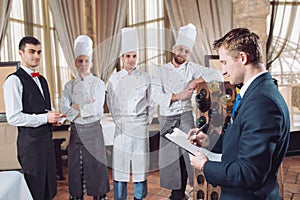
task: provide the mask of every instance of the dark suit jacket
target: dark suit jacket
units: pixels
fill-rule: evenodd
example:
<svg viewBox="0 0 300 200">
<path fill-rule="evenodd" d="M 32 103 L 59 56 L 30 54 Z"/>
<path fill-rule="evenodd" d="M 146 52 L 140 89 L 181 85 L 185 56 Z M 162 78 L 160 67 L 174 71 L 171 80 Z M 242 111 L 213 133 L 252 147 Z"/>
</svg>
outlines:
<svg viewBox="0 0 300 200">
<path fill-rule="evenodd" d="M 212 184 L 221 186 L 221 199 L 224 200 L 251 200 L 280 199 L 277 181 L 277 172 L 284 157 L 287 150 L 290 131 L 290 124 L 288 108 L 283 98 L 274 83 L 269 73 L 264 73 L 255 79 L 251 84 L 244 95 L 232 123 L 229 125 L 223 137 L 222 150 L 222 162 L 216 162 L 208 161 L 204 167 L 204 173 L 207 181 Z"/>
</svg>

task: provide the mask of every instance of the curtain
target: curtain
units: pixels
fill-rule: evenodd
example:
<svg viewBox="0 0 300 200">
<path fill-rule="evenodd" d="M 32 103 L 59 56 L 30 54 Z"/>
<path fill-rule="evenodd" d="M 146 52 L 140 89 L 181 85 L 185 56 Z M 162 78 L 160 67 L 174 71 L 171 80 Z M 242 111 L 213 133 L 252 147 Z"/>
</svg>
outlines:
<svg viewBox="0 0 300 200">
<path fill-rule="evenodd" d="M 12 0 L 1 0 L 0 3 L 0 48 L 1 48 L 4 42 L 4 40 L 8 24 L 10 15 L 10 13 L 12 5 Z"/>
<path fill-rule="evenodd" d="M 267 50 L 267 69 L 269 69 L 274 61 L 279 58 L 282 53 L 287 50 L 293 32 L 292 30 L 297 27 L 296 20 L 297 10 L 299 6 L 298 0 L 291 1 L 287 2 L 283 2 L 278 0 L 272 0 L 271 3 L 271 11 L 270 18 L 269 33 L 266 46 Z M 296 52 L 299 51 L 299 39 L 298 41 L 297 48 Z M 297 57 L 293 59 L 298 59 Z"/>
<path fill-rule="evenodd" d="M 232 28 L 232 0 L 184 0 L 186 1 L 178 0 L 165 0 L 165 5 L 170 23 L 171 29 L 178 31 L 180 27 L 188 24 L 189 23 L 193 23 L 196 27 L 197 31 L 197 35 L 195 44 L 192 53 L 191 59 L 199 64 L 204 65 L 205 62 L 204 55 L 217 54 L 213 52 L 212 45 L 213 41 L 221 37 Z M 176 39 L 176 32 L 174 32 L 174 36 Z"/>
<path fill-rule="evenodd" d="M 96 0 L 96 38 L 97 44 L 94 55 L 95 55 L 94 67 L 98 67 L 99 75 L 102 80 L 106 82 L 111 74 L 114 70 L 118 61 L 119 54 L 120 50 L 121 38 L 121 29 L 125 26 L 126 18 L 127 4 L 127 0 Z"/>
<path fill-rule="evenodd" d="M 73 49 L 75 39 L 81 32 L 83 24 L 82 11 L 82 0 L 48 0 L 48 4 L 52 12 L 54 25 L 55 25 L 56 32 L 66 59 L 67 63 L 70 68 L 72 75 L 75 76 L 77 72 L 76 71 L 74 64 L 75 61 L 74 58 L 75 57 Z"/>
<path fill-rule="evenodd" d="M 129 0 L 129 5 L 128 18 L 126 22 L 126 26 L 134 27 L 137 30 L 139 42 L 138 61 L 137 66 L 139 70 L 144 71 L 152 75 L 155 73 L 155 68 L 166 63 L 166 60 L 164 55 L 166 51 L 170 51 L 171 47 L 165 45 L 169 38 L 172 38 L 172 34 L 170 34 L 170 29 L 165 29 L 164 18 L 164 2 L 160 0 L 143 1 Z"/>
</svg>

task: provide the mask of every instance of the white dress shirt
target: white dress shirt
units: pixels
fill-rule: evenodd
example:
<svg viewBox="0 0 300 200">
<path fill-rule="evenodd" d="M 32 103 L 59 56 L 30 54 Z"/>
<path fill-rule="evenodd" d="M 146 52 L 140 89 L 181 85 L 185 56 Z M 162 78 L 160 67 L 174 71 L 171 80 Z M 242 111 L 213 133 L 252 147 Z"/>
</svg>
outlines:
<svg viewBox="0 0 300 200">
<path fill-rule="evenodd" d="M 62 94 L 60 106 L 61 108 L 61 113 L 67 114 L 67 120 L 80 124 L 87 124 L 101 119 L 104 111 L 103 107 L 105 98 L 105 85 L 103 81 L 99 78 L 91 74 L 83 78 L 77 76 L 75 79 L 68 82 L 66 84 Z M 71 104 L 79 104 L 79 111 L 71 107 Z M 80 116 L 77 115 L 80 113 Z"/>
<path fill-rule="evenodd" d="M 217 81 L 223 81 L 223 78 L 221 74 L 218 70 L 208 68 L 192 62 L 187 62 L 181 65 L 177 68 L 170 62 L 158 68 L 157 69 L 156 73 L 153 77 L 153 81 L 152 85 L 153 91 L 153 98 L 154 102 L 160 105 L 160 114 L 164 116 L 170 116 L 180 114 L 187 111 L 192 111 L 192 107 L 191 98 L 177 101 L 171 103 L 172 94 L 177 94 L 183 91 L 188 85 L 192 80 L 202 77 L 206 82 Z"/>
<path fill-rule="evenodd" d="M 15 75 L 10 75 L 5 81 L 3 85 L 6 114 L 6 115 L 8 123 L 14 126 L 37 127 L 47 123 L 47 114 L 27 114 L 22 112 L 23 108 L 22 101 L 23 86 L 19 78 Z M 26 67 L 22 66 L 20 66 L 21 68 L 31 76 L 31 74 L 33 71 Z M 43 91 L 39 80 L 36 76 L 34 79 L 40 89 L 40 90 L 43 95 Z"/>
<path fill-rule="evenodd" d="M 262 72 L 261 72 L 254 76 L 249 79 L 242 87 L 239 93 L 241 97 L 242 99 L 246 91 L 253 81 L 261 75 L 267 72 L 268 71 L 264 71 Z"/>
</svg>

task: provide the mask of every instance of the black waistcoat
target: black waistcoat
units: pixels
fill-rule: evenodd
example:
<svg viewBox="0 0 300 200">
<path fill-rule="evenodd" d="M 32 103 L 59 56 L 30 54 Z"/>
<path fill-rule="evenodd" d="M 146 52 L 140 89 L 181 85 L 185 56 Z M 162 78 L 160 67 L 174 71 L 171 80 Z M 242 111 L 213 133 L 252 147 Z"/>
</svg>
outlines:
<svg viewBox="0 0 300 200">
<path fill-rule="evenodd" d="M 22 101 L 23 108 L 22 112 L 29 114 L 38 114 L 47 113 L 46 109 L 47 110 L 51 110 L 51 106 L 50 95 L 48 85 L 46 79 L 42 76 L 38 77 L 41 84 L 44 95 L 44 97 L 34 80 L 33 81 L 32 77 L 21 68 L 19 68 L 14 74 L 19 78 L 23 86 Z M 23 127 L 19 126 L 18 129 L 19 133 L 19 137 L 52 137 L 51 129 L 52 125 L 48 123 L 35 128 L 31 127 Z"/>
</svg>

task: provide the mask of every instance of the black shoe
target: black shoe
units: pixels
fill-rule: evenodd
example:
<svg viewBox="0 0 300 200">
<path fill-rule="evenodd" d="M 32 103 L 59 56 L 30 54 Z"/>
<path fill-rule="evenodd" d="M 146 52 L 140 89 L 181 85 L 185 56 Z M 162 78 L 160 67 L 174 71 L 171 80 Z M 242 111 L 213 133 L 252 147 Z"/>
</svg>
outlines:
<svg viewBox="0 0 300 200">
<path fill-rule="evenodd" d="M 70 195 L 69 200 L 84 200 L 84 197 L 82 196 L 71 196 Z"/>
<path fill-rule="evenodd" d="M 93 196 L 93 200 L 107 200 L 106 195 L 106 194 L 102 196 Z"/>
<path fill-rule="evenodd" d="M 188 200 L 189 199 L 189 195 L 187 194 L 186 193 L 185 197 L 184 197 L 180 200 Z M 169 197 L 170 200 L 176 200 L 178 199 L 174 199 L 170 197 Z"/>
</svg>

